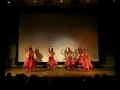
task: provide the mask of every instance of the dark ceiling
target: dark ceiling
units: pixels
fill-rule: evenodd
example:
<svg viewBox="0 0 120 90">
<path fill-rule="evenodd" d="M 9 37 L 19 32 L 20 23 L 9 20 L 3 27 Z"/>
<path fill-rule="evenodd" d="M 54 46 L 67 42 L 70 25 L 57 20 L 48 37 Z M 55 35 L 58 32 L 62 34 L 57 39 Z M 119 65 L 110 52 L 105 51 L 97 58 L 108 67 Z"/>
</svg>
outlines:
<svg viewBox="0 0 120 90">
<path fill-rule="evenodd" d="M 81 4 L 88 5 L 95 5 L 99 3 L 107 3 L 105 4 L 110 3 L 114 3 L 118 1 L 119 0 L 6 0 L 6 2 L 4 2 L 8 5 L 17 6 L 34 6 L 49 5 L 67 5 L 76 4 L 83 5 Z"/>
<path fill-rule="evenodd" d="M 98 0 L 6 0 L 6 3 L 14 5 L 21 5 L 32 6 L 45 5 L 53 5 L 66 4 L 97 4 L 98 2 Z"/>
</svg>

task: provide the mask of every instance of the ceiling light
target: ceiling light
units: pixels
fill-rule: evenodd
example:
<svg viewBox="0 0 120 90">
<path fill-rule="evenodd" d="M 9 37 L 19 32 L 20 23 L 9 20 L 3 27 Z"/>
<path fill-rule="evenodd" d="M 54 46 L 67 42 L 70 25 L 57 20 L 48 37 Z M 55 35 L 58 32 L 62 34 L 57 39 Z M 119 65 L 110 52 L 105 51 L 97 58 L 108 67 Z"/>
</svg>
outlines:
<svg viewBox="0 0 120 90">
<path fill-rule="evenodd" d="M 87 0 L 88 3 L 90 0 Z"/>
<path fill-rule="evenodd" d="M 35 4 L 37 1 L 34 1 Z"/>
<path fill-rule="evenodd" d="M 60 0 L 60 2 L 63 2 L 63 0 Z"/>
<path fill-rule="evenodd" d="M 112 1 L 115 2 L 115 0 Z"/>
<path fill-rule="evenodd" d="M 7 3 L 12 3 L 9 1 L 7 1 Z"/>
</svg>

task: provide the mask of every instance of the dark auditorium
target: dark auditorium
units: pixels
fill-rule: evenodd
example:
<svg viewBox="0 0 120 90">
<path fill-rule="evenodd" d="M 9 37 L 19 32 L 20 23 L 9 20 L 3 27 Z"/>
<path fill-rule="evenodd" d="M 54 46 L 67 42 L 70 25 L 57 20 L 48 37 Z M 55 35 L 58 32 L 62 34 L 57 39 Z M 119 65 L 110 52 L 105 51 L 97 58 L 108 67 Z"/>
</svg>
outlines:
<svg viewBox="0 0 120 90">
<path fill-rule="evenodd" d="M 120 62 L 118 54 L 116 52 L 116 48 L 120 48 L 116 44 L 118 28 L 117 23 L 119 15 L 118 4 L 118 0 L 4 0 L 3 8 L 5 9 L 5 14 L 2 16 L 6 18 L 3 21 L 5 25 L 3 29 L 4 34 L 1 37 L 5 40 L 2 43 L 1 63 L 0 68 L 1 72 L 0 77 L 0 81 L 4 80 L 5 89 L 9 88 L 10 89 L 16 88 L 25 89 L 43 89 L 70 89 L 98 89 L 119 88 L 120 74 Z"/>
</svg>

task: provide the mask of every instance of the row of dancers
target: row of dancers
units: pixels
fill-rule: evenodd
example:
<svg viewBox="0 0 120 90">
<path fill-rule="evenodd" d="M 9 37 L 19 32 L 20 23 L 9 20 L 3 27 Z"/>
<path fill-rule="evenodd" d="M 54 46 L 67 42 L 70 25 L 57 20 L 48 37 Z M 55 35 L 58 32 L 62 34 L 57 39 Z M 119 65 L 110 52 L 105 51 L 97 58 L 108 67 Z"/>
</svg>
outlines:
<svg viewBox="0 0 120 90">
<path fill-rule="evenodd" d="M 80 68 L 81 68 L 85 71 L 89 71 L 92 67 L 93 69 L 93 66 L 91 62 L 90 61 L 90 54 L 88 54 L 87 49 L 82 49 L 80 46 L 78 49 L 79 57 L 77 61 L 77 62 L 80 66 Z M 36 60 L 34 56 L 34 52 L 32 48 L 32 46 L 31 44 L 28 48 L 26 45 L 25 49 L 26 55 L 26 59 L 23 65 L 23 68 L 24 66 L 27 70 L 27 72 L 32 72 L 33 68 L 34 68 L 37 61 Z M 64 50 L 65 54 L 66 52 L 67 58 L 64 64 L 67 68 L 69 70 L 71 68 L 73 69 L 75 65 L 75 61 L 73 57 L 73 51 L 68 47 Z M 58 64 L 58 63 L 55 59 L 54 57 L 55 53 L 52 46 L 51 45 L 48 49 L 49 57 L 47 64 L 51 70 L 57 69 L 56 68 L 56 67 Z"/>
</svg>

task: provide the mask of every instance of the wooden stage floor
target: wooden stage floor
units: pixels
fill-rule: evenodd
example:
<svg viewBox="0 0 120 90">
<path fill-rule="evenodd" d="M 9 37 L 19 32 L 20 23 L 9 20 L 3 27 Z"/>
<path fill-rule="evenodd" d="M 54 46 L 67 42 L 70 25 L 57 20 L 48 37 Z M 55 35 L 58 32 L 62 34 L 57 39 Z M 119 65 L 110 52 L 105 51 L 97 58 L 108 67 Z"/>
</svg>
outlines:
<svg viewBox="0 0 120 90">
<path fill-rule="evenodd" d="M 46 76 L 49 77 L 74 77 L 89 76 L 94 77 L 95 74 L 100 74 L 98 75 L 106 74 L 110 76 L 111 76 L 115 75 L 115 71 L 114 68 L 104 68 L 106 67 L 100 68 L 94 68 L 89 71 L 90 72 L 85 72 L 79 68 L 74 68 L 73 70 L 69 69 L 71 70 L 67 70 L 67 69 L 63 67 L 62 68 L 58 67 L 60 68 L 56 68 L 56 70 L 51 70 L 48 68 L 39 68 L 33 69 L 33 72 L 31 72 L 27 73 L 25 68 L 6 68 L 5 71 L 5 75 L 7 75 L 7 73 L 11 73 L 13 77 L 14 76 L 17 74 L 19 74 L 23 73 L 27 75 L 29 77 L 31 75 L 36 75 L 40 77 Z"/>
</svg>

